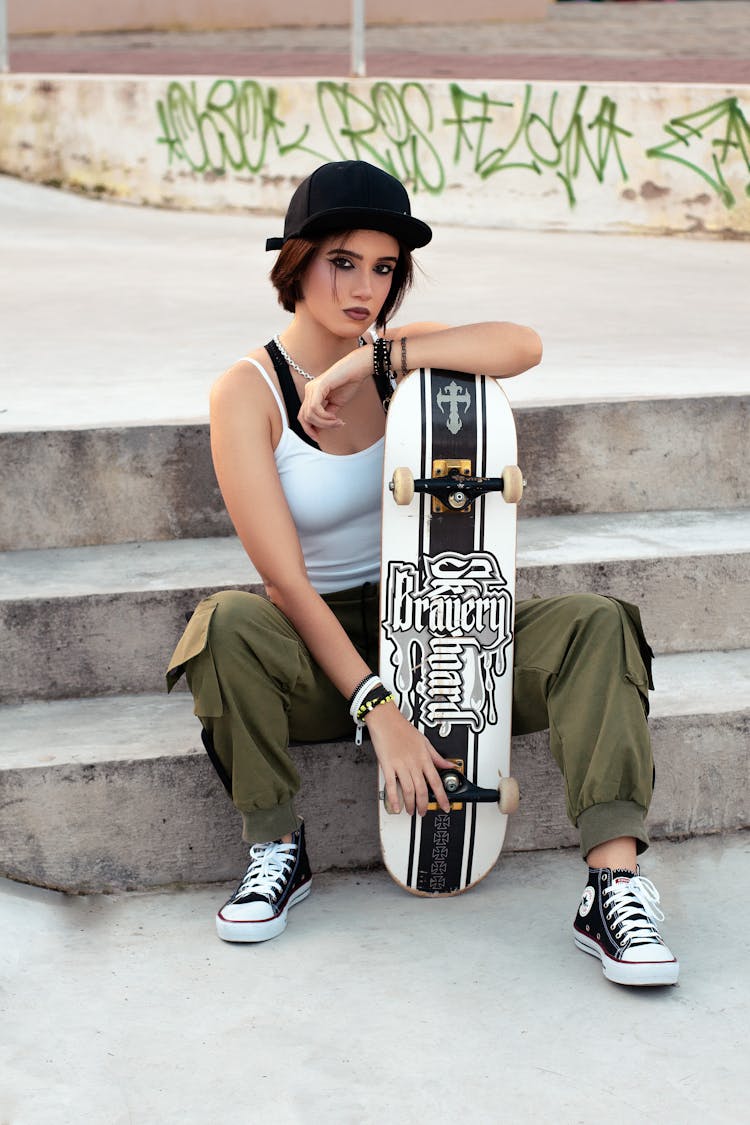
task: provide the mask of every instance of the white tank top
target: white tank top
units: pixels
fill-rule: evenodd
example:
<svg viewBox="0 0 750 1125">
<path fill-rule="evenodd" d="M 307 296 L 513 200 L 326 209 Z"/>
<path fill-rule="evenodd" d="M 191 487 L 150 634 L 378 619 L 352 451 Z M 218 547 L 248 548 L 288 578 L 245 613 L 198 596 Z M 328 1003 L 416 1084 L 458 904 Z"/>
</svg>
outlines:
<svg viewBox="0 0 750 1125">
<path fill-rule="evenodd" d="M 286 409 L 270 377 L 260 363 L 249 357 L 243 357 L 258 369 L 273 393 L 281 415 L 282 433 L 274 454 L 283 490 L 297 529 L 309 580 L 319 594 L 328 594 L 380 579 L 381 498 L 384 439 L 357 453 L 346 455 L 332 455 L 310 446 L 289 428 Z"/>
</svg>

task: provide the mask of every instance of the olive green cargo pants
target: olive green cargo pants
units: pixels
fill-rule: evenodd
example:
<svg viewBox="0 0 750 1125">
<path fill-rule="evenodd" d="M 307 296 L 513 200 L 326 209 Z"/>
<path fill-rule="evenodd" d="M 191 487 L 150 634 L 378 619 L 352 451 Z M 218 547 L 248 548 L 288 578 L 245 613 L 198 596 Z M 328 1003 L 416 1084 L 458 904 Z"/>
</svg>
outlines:
<svg viewBox="0 0 750 1125">
<path fill-rule="evenodd" d="M 583 857 L 596 845 L 621 836 L 635 837 L 640 852 L 649 845 L 644 823 L 652 795 L 653 765 L 647 721 L 651 655 L 635 607 L 611 598 L 587 594 L 523 601 L 516 606 L 515 628 L 513 734 L 524 734 L 550 728 L 550 748 L 564 778 L 568 818 L 579 830 Z M 289 742 L 328 741 L 354 732 L 347 703 L 312 658 L 288 619 L 267 599 L 244 591 L 225 591 L 207 597 L 197 607 L 173 655 L 167 673 L 168 691 L 185 672 L 204 731 L 204 742 L 244 821 L 243 838 L 250 843 L 277 839 L 299 825 L 293 802 L 301 781 L 288 750 Z M 325 597 L 369 667 L 377 668 L 378 590 L 372 585 Z"/>
</svg>

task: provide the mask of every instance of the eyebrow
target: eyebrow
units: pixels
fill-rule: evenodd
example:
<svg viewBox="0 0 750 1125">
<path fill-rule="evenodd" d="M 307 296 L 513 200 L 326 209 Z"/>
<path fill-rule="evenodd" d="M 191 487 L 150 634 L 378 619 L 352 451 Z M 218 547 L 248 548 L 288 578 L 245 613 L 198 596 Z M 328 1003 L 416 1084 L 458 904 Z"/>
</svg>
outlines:
<svg viewBox="0 0 750 1125">
<path fill-rule="evenodd" d="M 338 248 L 330 248 L 327 253 L 330 254 L 345 254 L 362 262 L 364 256 L 344 247 Z M 398 256 L 382 256 L 376 260 L 379 261 L 398 262 Z"/>
</svg>

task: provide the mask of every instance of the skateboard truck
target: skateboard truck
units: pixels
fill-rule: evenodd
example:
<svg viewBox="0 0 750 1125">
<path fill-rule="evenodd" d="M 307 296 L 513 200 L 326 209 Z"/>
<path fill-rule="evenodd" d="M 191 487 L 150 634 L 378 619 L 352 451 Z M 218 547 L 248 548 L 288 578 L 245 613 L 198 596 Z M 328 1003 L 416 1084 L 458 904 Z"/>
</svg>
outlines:
<svg viewBox="0 0 750 1125">
<path fill-rule="evenodd" d="M 498 788 L 486 788 L 478 786 L 467 778 L 460 768 L 438 770 L 446 793 L 451 802 L 451 810 L 461 809 L 464 803 L 491 803 L 498 804 L 502 813 L 510 814 L 517 810 L 520 796 L 516 779 L 504 777 L 500 774 Z M 439 807 L 430 791 L 428 809 L 435 810 Z"/>
<path fill-rule="evenodd" d="M 520 503 L 525 482 L 518 466 L 506 466 L 501 477 L 479 477 L 472 475 L 471 460 L 438 459 L 433 461 L 431 478 L 415 478 L 408 468 L 396 468 L 389 486 L 397 505 L 408 505 L 416 492 L 432 495 L 432 509 L 434 513 L 449 511 L 469 514 L 475 499 L 489 492 L 501 492 L 507 503 Z"/>
<path fill-rule="evenodd" d="M 462 771 L 463 763 L 458 767 L 447 769 L 438 769 L 445 791 L 451 803 L 451 811 L 460 811 L 464 804 L 481 803 L 499 804 L 500 813 L 511 814 L 517 810 L 520 798 L 517 781 L 513 778 L 499 775 L 498 788 L 486 788 L 478 786 L 467 778 Z M 439 807 L 432 791 L 428 790 L 428 811 L 438 811 Z M 384 789 L 379 794 L 385 804 L 386 812 L 391 812 Z"/>
</svg>

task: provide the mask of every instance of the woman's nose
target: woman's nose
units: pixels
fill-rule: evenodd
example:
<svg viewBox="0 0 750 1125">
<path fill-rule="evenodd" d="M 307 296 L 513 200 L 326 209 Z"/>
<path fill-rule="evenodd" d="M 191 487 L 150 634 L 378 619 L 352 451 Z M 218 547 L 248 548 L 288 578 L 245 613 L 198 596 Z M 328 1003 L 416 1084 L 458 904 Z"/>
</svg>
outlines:
<svg viewBox="0 0 750 1125">
<path fill-rule="evenodd" d="M 372 294 L 372 283 L 370 277 L 369 272 L 364 270 L 358 270 L 356 278 L 354 280 L 353 295 L 364 298 L 369 298 Z"/>
</svg>

